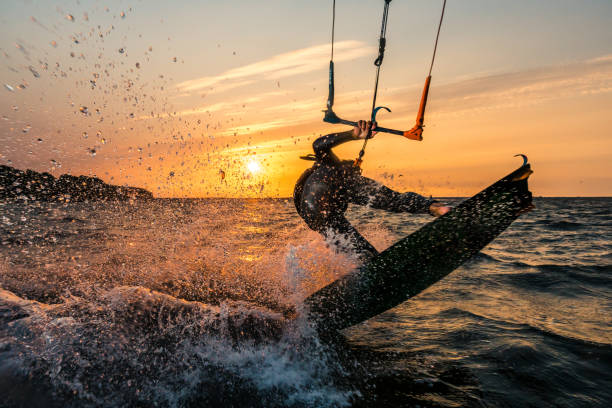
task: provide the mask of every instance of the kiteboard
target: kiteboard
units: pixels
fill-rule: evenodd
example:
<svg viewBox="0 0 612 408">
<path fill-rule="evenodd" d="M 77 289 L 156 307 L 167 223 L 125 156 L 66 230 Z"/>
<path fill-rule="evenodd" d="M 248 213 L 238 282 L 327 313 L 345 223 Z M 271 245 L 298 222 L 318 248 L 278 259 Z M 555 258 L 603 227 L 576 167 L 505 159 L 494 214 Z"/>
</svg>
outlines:
<svg viewBox="0 0 612 408">
<path fill-rule="evenodd" d="M 369 319 L 417 295 L 449 274 L 477 253 L 502 232 L 518 217 L 532 208 L 532 195 L 528 188 L 527 180 L 532 171 L 524 155 L 525 162 L 522 166 L 474 196 L 462 202 L 446 214 L 434 220 L 382 252 L 367 264 L 321 289 L 308 297 L 304 302 L 310 318 L 316 325 L 319 331 L 341 330 Z"/>
</svg>

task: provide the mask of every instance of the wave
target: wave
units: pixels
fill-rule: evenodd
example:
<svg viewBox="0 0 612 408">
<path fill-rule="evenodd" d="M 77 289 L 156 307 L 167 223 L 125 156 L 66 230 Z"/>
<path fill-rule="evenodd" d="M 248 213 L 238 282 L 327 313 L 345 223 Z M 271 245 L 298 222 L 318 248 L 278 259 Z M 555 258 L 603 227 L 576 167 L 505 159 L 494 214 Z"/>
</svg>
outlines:
<svg viewBox="0 0 612 408">
<path fill-rule="evenodd" d="M 463 309 L 454 307 L 443 309 L 434 316 L 446 319 L 469 318 L 475 322 L 479 322 L 478 327 L 467 325 L 466 328 L 453 330 L 448 333 L 447 341 L 462 343 L 471 338 L 477 338 L 488 337 L 491 333 L 485 334 L 481 325 L 482 323 L 492 326 L 491 331 L 511 331 L 514 335 L 522 333 L 531 337 L 535 334 L 547 336 L 561 342 L 578 350 L 590 347 L 606 353 L 612 358 L 612 343 L 605 343 L 564 334 L 553 331 L 543 326 L 530 324 L 525 322 L 519 323 L 514 321 L 496 318 L 491 316 L 487 316 Z"/>
<path fill-rule="evenodd" d="M 66 406 L 124 406 L 131 405 L 192 406 L 250 406 L 259 407 L 322 406 L 345 406 L 354 392 L 354 388 L 335 384 L 334 378 L 340 378 L 341 367 L 327 348 L 319 342 L 313 329 L 303 319 L 286 320 L 278 313 L 244 302 L 225 302 L 218 307 L 184 300 L 140 287 L 116 287 L 94 302 L 74 297 L 56 306 L 23 299 L 5 290 L 0 290 L 0 340 L 4 348 L 0 373 L 0 388 L 9 383 L 25 397 L 29 387 L 51 390 L 54 400 L 63 400 Z M 23 404 L 31 406 L 37 402 L 32 399 Z"/>
<path fill-rule="evenodd" d="M 520 262 L 514 262 L 512 266 L 517 266 L 534 270 L 534 272 L 528 273 L 520 273 L 504 274 L 498 275 L 503 279 L 517 283 L 544 286 L 563 282 L 578 283 L 585 283 L 597 286 L 607 286 L 612 284 L 612 275 L 609 274 L 612 272 L 612 265 L 562 265 L 554 264 L 532 265 Z"/>
<path fill-rule="evenodd" d="M 473 265 L 481 263 L 490 262 L 495 264 L 500 263 L 502 263 L 502 261 L 498 259 L 493 256 L 483 252 L 478 252 L 478 253 L 474 255 L 471 259 L 466 262 L 465 265 L 470 266 L 468 265 Z"/>
<path fill-rule="evenodd" d="M 588 226 L 583 223 L 563 220 L 559 221 L 555 220 L 541 220 L 536 223 L 540 224 L 548 229 L 552 230 L 567 231 L 573 231 L 585 228 Z"/>
</svg>

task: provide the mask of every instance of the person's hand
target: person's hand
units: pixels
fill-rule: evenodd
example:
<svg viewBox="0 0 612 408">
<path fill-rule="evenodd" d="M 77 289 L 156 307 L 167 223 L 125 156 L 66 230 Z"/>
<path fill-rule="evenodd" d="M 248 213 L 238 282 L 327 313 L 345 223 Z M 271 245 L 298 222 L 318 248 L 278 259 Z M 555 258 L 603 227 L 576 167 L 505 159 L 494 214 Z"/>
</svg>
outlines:
<svg viewBox="0 0 612 408">
<path fill-rule="evenodd" d="M 353 136 L 357 139 L 361 139 L 372 138 L 377 132 L 373 131 L 376 127 L 376 122 L 373 123 L 369 121 L 360 120 L 353 130 Z"/>
<path fill-rule="evenodd" d="M 429 212 L 434 216 L 438 217 L 443 215 L 447 213 L 451 210 L 451 207 L 450 207 L 438 202 L 434 203 L 432 203 L 429 208 Z"/>
</svg>

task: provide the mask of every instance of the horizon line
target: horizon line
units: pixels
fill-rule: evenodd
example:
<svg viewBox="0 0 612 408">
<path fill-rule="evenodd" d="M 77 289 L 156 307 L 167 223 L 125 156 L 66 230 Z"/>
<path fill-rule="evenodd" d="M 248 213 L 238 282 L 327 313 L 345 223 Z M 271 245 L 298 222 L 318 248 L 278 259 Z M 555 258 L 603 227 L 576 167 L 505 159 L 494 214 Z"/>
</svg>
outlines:
<svg viewBox="0 0 612 408">
<path fill-rule="evenodd" d="M 208 196 L 206 197 L 152 197 L 155 199 L 194 199 L 192 200 L 201 199 L 269 199 L 280 200 L 293 199 L 293 196 L 283 197 L 239 197 L 217 196 Z M 539 195 L 532 197 L 537 199 L 542 198 L 556 198 L 560 199 L 571 198 L 612 198 L 612 195 L 595 195 L 591 196 L 587 195 L 571 196 L 551 196 Z M 473 197 L 471 196 L 439 196 L 433 198 L 440 199 L 465 199 Z"/>
</svg>

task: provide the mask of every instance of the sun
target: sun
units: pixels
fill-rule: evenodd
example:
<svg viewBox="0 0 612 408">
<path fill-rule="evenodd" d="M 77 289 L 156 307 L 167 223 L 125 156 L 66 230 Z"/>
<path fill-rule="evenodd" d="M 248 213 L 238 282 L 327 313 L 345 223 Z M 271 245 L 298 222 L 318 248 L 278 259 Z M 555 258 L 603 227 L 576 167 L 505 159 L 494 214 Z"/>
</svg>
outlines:
<svg viewBox="0 0 612 408">
<path fill-rule="evenodd" d="M 254 160 L 250 160 L 247 164 L 247 169 L 253 174 L 255 174 L 261 171 L 261 166 L 258 162 Z"/>
</svg>

